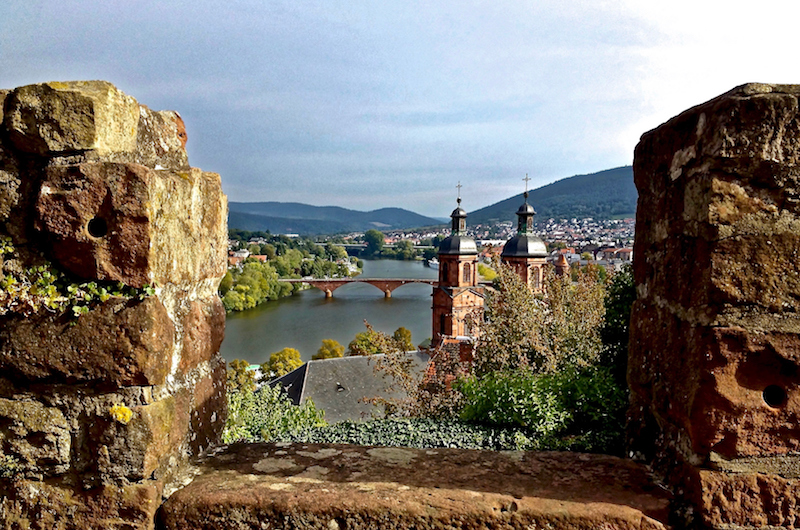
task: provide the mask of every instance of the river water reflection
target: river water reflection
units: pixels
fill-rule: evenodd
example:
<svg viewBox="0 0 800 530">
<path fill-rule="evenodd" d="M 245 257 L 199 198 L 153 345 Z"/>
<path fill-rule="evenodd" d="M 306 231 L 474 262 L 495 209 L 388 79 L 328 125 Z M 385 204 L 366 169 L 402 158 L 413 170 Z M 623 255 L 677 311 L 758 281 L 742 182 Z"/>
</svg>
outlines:
<svg viewBox="0 0 800 530">
<path fill-rule="evenodd" d="M 304 361 L 309 361 L 319 348 L 323 339 L 335 339 L 346 347 L 357 333 L 365 330 L 365 319 L 377 330 L 391 334 L 402 325 L 411 331 L 414 344 L 419 344 L 431 335 L 431 285 L 411 284 L 400 287 L 392 293 L 392 298 L 387 299 L 379 289 L 367 284 L 349 284 L 335 290 L 331 299 L 325 299 L 323 292 L 315 288 L 302 291 L 290 297 L 266 303 L 247 311 L 228 314 L 225 339 L 220 350 L 224 360 L 244 359 L 253 364 L 260 364 L 267 361 L 271 353 L 290 347 L 299 350 Z M 365 260 L 363 278 L 406 278 L 437 279 L 438 272 L 418 262 L 387 260 Z"/>
</svg>

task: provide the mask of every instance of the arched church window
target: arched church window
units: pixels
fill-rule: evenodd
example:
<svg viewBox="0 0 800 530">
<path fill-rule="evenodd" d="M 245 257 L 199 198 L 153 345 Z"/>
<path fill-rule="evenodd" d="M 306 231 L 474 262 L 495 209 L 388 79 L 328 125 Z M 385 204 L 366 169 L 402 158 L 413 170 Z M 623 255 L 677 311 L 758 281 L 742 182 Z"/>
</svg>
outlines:
<svg viewBox="0 0 800 530">
<path fill-rule="evenodd" d="M 471 281 L 471 267 L 469 263 L 465 263 L 467 264 L 464 264 L 463 275 L 463 282 L 468 283 L 472 282 Z"/>
</svg>

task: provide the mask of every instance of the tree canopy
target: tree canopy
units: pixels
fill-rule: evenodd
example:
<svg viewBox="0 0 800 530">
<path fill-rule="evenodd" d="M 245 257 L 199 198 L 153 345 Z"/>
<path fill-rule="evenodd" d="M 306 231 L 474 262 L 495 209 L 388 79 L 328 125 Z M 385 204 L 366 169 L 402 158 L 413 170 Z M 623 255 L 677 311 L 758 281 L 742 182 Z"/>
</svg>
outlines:
<svg viewBox="0 0 800 530">
<path fill-rule="evenodd" d="M 537 373 L 552 373 L 568 365 L 587 366 L 596 362 L 602 349 L 600 333 L 605 311 L 603 304 L 605 293 L 604 284 L 598 281 L 596 266 L 577 271 L 577 281 L 573 284 L 569 276 L 559 277 L 549 270 L 545 275 L 543 292 L 534 294 L 513 270 L 504 264 L 498 263 L 494 266 L 498 274 L 495 280 L 496 290 L 488 293 L 484 319 L 476 315 L 471 318 L 478 338 L 474 355 L 476 376 L 507 369 L 528 368 Z"/>
<path fill-rule="evenodd" d="M 367 255 L 379 255 L 383 247 L 385 238 L 383 233 L 375 229 L 371 229 L 366 231 L 363 237 L 364 240 L 367 245 L 366 251 Z"/>
<path fill-rule="evenodd" d="M 322 346 L 318 349 L 317 353 L 312 356 L 312 360 L 318 360 L 343 357 L 345 349 L 338 341 L 331 339 L 322 339 Z"/>
<path fill-rule="evenodd" d="M 227 389 L 229 393 L 234 392 L 251 392 L 256 389 L 255 378 L 255 371 L 249 369 L 249 363 L 241 359 L 237 359 L 230 362 L 227 372 Z"/>
<path fill-rule="evenodd" d="M 277 352 L 272 353 L 268 361 L 261 365 L 262 372 L 266 375 L 273 377 L 280 377 L 296 369 L 303 365 L 299 351 L 293 348 L 285 348 Z"/>
<path fill-rule="evenodd" d="M 400 327 L 394 332 L 393 337 L 397 342 L 401 345 L 402 351 L 412 351 L 416 349 L 413 343 L 412 339 L 412 335 L 411 331 L 404 327 Z"/>
</svg>

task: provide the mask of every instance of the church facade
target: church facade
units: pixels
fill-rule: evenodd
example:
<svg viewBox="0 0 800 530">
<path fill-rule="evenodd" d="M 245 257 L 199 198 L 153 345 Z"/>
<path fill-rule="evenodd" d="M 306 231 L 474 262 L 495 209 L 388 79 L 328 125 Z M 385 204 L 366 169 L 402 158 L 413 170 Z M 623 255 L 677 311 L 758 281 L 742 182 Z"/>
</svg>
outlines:
<svg viewBox="0 0 800 530">
<path fill-rule="evenodd" d="M 439 281 L 433 292 L 432 323 L 432 346 L 436 347 L 444 344 L 461 342 L 469 339 L 471 335 L 469 327 L 470 318 L 481 318 L 484 301 L 484 287 L 479 285 L 477 267 L 477 247 L 475 241 L 466 234 L 466 213 L 460 206 L 461 200 L 459 196 L 457 208 L 451 213 L 452 226 L 450 235 L 441 242 L 438 255 L 439 265 Z"/>
</svg>

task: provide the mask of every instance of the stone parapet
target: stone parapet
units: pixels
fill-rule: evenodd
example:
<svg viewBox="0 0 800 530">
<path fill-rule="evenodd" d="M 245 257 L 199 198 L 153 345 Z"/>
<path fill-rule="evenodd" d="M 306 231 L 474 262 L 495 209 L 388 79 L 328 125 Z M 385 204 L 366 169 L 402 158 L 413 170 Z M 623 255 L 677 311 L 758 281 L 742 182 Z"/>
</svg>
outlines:
<svg viewBox="0 0 800 530">
<path fill-rule="evenodd" d="M 104 81 L 35 84 L 0 92 L 0 256 L 0 457 L 0 528 L 154 528 L 154 513 L 166 495 L 193 474 L 188 462 L 218 442 L 226 418 L 225 366 L 218 353 L 224 334 L 224 313 L 216 288 L 225 271 L 227 243 L 227 206 L 218 175 L 190 167 L 185 153 L 186 131 L 178 113 L 153 111 Z"/>
<path fill-rule="evenodd" d="M 547 528 L 554 530 L 583 528 L 666 529 L 670 496 L 652 483 L 645 467 L 616 457 L 567 453 L 496 452 L 447 449 L 426 450 L 402 448 L 300 444 L 239 444 L 225 448 L 199 463 L 200 475 L 189 485 L 172 495 L 160 510 L 159 523 L 164 530 L 209 530 L 221 528 L 302 528 L 354 530 L 425 528 L 429 529 L 478 528 L 518 529 Z"/>
<path fill-rule="evenodd" d="M 782 458 L 800 450 L 797 434 L 800 426 L 800 274 L 796 265 L 800 242 L 800 120 L 797 115 L 800 86 L 747 84 L 685 112 L 643 136 L 635 152 L 634 174 L 638 195 L 634 272 L 638 297 L 632 313 L 629 370 L 631 393 L 629 444 L 633 454 L 651 461 L 672 487 L 688 492 L 698 522 L 704 527 L 768 527 L 772 522 L 742 515 L 756 509 L 762 499 L 754 488 L 735 489 L 744 478 L 731 472 L 739 462 L 748 461 L 751 480 L 774 480 L 774 468 L 759 466 L 764 457 Z M 719 491 L 728 491 L 727 502 L 719 501 Z"/>
</svg>

